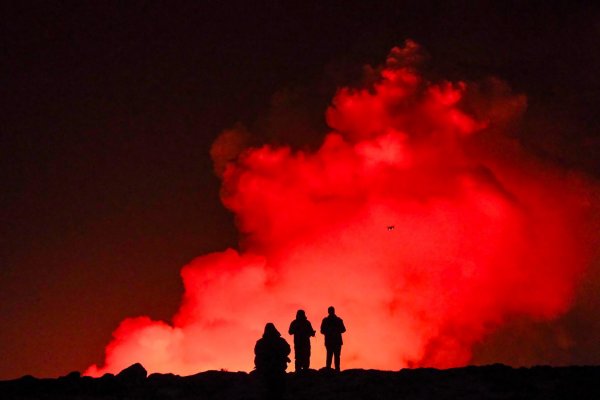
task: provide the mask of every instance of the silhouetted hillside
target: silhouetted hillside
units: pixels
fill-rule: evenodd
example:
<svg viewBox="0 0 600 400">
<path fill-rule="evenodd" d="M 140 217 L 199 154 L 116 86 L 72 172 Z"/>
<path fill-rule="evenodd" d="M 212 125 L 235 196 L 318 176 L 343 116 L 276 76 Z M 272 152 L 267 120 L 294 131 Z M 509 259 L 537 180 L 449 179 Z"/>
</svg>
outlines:
<svg viewBox="0 0 600 400">
<path fill-rule="evenodd" d="M 345 370 L 338 374 L 325 370 L 310 370 L 303 374 L 288 373 L 286 399 L 407 399 L 575 399 L 600 399 L 600 366 L 513 368 L 497 364 L 488 366 L 458 368 L 445 370 L 427 369 L 404 369 L 396 372 L 372 370 Z M 29 376 L 10 381 L 0 381 L 0 398 L 7 399 L 179 399 L 260 399 L 262 395 L 260 381 L 256 375 L 241 372 L 209 371 L 186 377 L 169 374 L 152 374 L 147 376 L 145 369 L 138 363 L 116 375 L 108 374 L 100 378 L 81 377 L 78 371 L 57 379 L 39 379 Z"/>
</svg>

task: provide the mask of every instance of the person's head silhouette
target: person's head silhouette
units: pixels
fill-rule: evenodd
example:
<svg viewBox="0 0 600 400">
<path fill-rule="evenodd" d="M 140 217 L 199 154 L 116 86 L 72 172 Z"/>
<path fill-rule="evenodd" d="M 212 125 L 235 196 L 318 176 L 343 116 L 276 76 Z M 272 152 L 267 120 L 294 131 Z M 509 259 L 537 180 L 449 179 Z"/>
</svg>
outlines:
<svg viewBox="0 0 600 400">
<path fill-rule="evenodd" d="M 335 315 L 335 308 L 332 306 L 331 305 L 328 309 L 328 314 L 331 315 Z"/>
<path fill-rule="evenodd" d="M 296 319 L 306 319 L 306 315 L 304 310 L 298 310 L 296 315 Z"/>
<path fill-rule="evenodd" d="M 267 338 L 270 337 L 280 337 L 281 335 L 274 325 L 273 323 L 267 323 L 264 330 L 263 337 Z"/>
</svg>

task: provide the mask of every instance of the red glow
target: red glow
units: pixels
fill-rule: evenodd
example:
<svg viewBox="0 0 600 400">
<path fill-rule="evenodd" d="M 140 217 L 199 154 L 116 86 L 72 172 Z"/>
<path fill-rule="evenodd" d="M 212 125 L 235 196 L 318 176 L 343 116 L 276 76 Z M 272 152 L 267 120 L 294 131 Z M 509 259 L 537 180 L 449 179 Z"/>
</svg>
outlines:
<svg viewBox="0 0 600 400">
<path fill-rule="evenodd" d="M 590 259 L 590 243 L 582 237 L 591 200 L 584 182 L 526 154 L 505 136 L 503 130 L 525 110 L 525 97 L 508 93 L 503 84 L 492 81 L 494 95 L 484 99 L 476 87 L 463 82 L 430 83 L 418 73 L 419 47 L 410 41 L 403 48 L 393 49 L 374 86 L 367 89 L 340 88 L 325 116 L 331 129 L 317 152 L 295 152 L 286 147 L 263 147 L 247 149 L 224 169 L 222 197 L 225 206 L 234 212 L 243 238 L 242 251 L 228 250 L 199 257 L 182 269 L 185 291 L 183 302 L 171 325 L 143 317 L 124 320 L 106 350 L 105 367 L 90 366 L 86 374 L 95 375 L 116 371 L 139 361 L 150 371 L 189 374 L 208 369 L 251 370 L 252 349 L 266 322 L 271 321 L 284 333 L 299 307 L 305 309 L 310 320 L 318 326 L 329 305 L 334 305 L 347 326 L 342 354 L 342 367 L 390 369 L 421 365 L 443 367 L 462 365 L 469 361 L 471 346 L 515 314 L 540 319 L 552 319 L 569 309 L 577 282 Z M 313 368 L 324 364 L 323 338 L 313 340 Z M 229 154 L 224 143 L 219 142 L 219 154 Z"/>
</svg>

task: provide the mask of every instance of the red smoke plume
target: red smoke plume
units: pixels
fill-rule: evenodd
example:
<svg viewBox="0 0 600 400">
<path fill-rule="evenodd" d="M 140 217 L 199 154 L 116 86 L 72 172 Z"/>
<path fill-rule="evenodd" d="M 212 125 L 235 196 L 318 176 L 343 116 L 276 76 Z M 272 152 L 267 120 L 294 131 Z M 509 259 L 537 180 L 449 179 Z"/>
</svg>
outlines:
<svg viewBox="0 0 600 400">
<path fill-rule="evenodd" d="M 393 369 L 409 366 L 449 367 L 468 363 L 472 345 L 514 315 L 542 320 L 555 318 L 569 309 L 577 283 L 592 258 L 588 214 L 594 205 L 588 182 L 579 176 L 565 172 L 525 153 L 508 135 L 527 105 L 525 96 L 512 94 L 505 84 L 493 79 L 475 85 L 462 82 L 429 82 L 417 71 L 421 49 L 411 41 L 392 50 L 384 66 L 371 72 L 375 78 L 367 89 L 340 88 L 325 115 L 330 131 L 317 151 L 294 151 L 287 147 L 264 146 L 244 149 L 241 130 L 226 131 L 215 143 L 211 152 L 223 180 L 222 201 L 237 216 L 243 251 L 228 250 L 199 257 L 182 269 L 185 291 L 182 306 L 170 324 L 141 317 L 123 320 L 107 348 L 104 367 L 91 366 L 86 373 L 93 376 L 116 371 L 139 361 L 150 371 L 189 374 L 208 369 L 252 370 L 253 347 L 268 320 L 285 333 L 298 308 L 304 309 L 317 328 L 329 305 L 334 305 L 348 328 L 342 353 L 342 367 Z M 313 340 L 313 368 L 324 364 L 322 335 Z"/>
</svg>

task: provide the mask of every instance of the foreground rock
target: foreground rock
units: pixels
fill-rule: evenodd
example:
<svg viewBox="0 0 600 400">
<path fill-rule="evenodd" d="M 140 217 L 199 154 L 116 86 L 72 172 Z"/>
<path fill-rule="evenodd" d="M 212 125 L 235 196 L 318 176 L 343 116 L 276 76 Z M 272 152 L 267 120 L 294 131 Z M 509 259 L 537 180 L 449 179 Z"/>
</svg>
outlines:
<svg viewBox="0 0 600 400">
<path fill-rule="evenodd" d="M 310 370 L 303 374 L 288 373 L 286 399 L 342 399 L 346 400 L 361 399 L 549 399 L 600 399 L 600 366 L 578 367 L 539 367 L 514 369 L 500 364 L 488 366 L 459 368 L 446 370 L 426 369 L 405 369 L 397 372 L 370 370 L 346 370 L 338 374 L 325 370 L 318 371 Z M 145 369 L 139 364 L 135 364 L 116 375 L 108 374 L 100 378 L 81 377 L 79 373 L 74 372 L 57 379 L 39 379 L 29 376 L 10 381 L 0 381 L 0 398 L 5 399 L 214 399 L 260 399 L 262 394 L 260 382 L 255 374 L 209 371 L 186 377 L 169 374 L 152 374 L 148 376 Z"/>
</svg>

